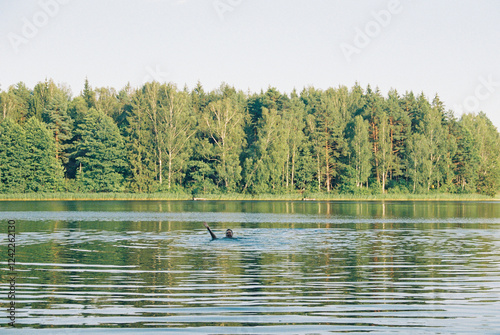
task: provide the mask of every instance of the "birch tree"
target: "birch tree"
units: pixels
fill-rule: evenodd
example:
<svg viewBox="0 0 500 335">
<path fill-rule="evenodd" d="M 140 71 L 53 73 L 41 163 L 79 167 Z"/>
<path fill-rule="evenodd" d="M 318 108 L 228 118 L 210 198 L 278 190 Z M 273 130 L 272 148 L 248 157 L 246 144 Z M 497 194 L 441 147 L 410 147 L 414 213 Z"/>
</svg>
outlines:
<svg viewBox="0 0 500 335">
<path fill-rule="evenodd" d="M 223 186 L 226 191 L 234 191 L 241 179 L 241 174 L 240 155 L 245 141 L 243 127 L 245 115 L 242 106 L 238 103 L 234 97 L 224 97 L 220 99 L 210 102 L 203 112 L 202 121 L 206 129 L 209 138 L 213 146 L 211 159 L 216 161 L 216 165 L 215 169 L 217 173 L 219 182 Z"/>
</svg>

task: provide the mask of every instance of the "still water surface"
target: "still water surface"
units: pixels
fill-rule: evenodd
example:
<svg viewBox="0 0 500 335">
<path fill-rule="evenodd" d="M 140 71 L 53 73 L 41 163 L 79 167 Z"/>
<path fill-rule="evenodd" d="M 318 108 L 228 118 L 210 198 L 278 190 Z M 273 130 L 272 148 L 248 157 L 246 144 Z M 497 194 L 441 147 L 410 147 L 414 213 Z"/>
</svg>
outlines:
<svg viewBox="0 0 500 335">
<path fill-rule="evenodd" d="M 8 219 L 16 219 L 16 260 L 17 276 L 16 297 L 18 333 L 64 334 L 109 333 L 250 334 L 295 334 L 352 333 L 464 333 L 500 334 L 500 202 L 312 202 L 166 201 L 62 201 L 58 202 L 0 202 L 0 220 L 5 228 Z M 226 228 L 233 228 L 236 238 L 212 240 L 203 225 L 206 220 L 217 235 L 222 237 Z M 1 292 L 8 292 L 6 252 L 1 253 Z M 1 294 L 0 332 L 7 332 L 6 294 Z M 2 249 L 6 251 L 7 233 L 3 228 Z"/>
</svg>

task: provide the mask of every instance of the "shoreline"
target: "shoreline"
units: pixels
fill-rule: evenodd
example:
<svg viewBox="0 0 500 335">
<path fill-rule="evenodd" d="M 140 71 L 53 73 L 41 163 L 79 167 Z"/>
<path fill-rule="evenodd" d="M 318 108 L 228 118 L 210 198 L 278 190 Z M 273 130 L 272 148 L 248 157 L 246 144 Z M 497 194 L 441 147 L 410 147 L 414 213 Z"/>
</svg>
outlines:
<svg viewBox="0 0 500 335">
<path fill-rule="evenodd" d="M 0 201 L 201 201 L 299 201 L 308 202 L 331 201 L 500 201 L 500 194 L 492 197 L 476 194 L 451 194 L 447 193 L 431 194 L 380 194 L 376 195 L 360 196 L 345 194 L 344 195 L 338 194 L 333 195 L 323 194 L 310 194 L 306 197 L 299 194 L 285 194 L 281 195 L 265 194 L 258 195 L 240 194 L 235 193 L 231 194 L 211 194 L 196 196 L 185 194 L 157 193 L 144 193 L 140 194 L 128 193 L 29 193 L 25 194 L 0 194 Z"/>
</svg>

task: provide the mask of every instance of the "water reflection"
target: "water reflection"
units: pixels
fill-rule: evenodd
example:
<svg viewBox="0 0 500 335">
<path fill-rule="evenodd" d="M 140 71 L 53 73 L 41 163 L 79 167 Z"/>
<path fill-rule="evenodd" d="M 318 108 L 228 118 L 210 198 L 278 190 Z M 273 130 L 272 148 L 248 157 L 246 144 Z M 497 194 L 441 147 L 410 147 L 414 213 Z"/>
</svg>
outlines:
<svg viewBox="0 0 500 335">
<path fill-rule="evenodd" d="M 163 329 L 183 333 L 290 333 L 303 334 L 332 332 L 393 332 L 495 333 L 500 327 L 500 254 L 500 218 L 498 204 L 470 203 L 300 203 L 244 203 L 238 202 L 195 204 L 191 202 L 171 202 L 109 203 L 109 210 L 101 203 L 91 206 L 87 203 L 42 204 L 24 212 L 18 203 L 7 207 L 0 216 L 19 219 L 19 246 L 17 255 L 19 275 L 17 323 L 25 329 L 69 332 L 68 327 L 78 327 L 77 332 L 106 327 L 106 332 L 141 331 L 136 328 Z M 236 239 L 212 240 L 200 222 L 206 219 L 219 236 L 226 228 L 234 228 Z M 2 290 L 7 281 L 2 268 Z M 4 308 L 0 315 L 6 321 Z"/>
</svg>

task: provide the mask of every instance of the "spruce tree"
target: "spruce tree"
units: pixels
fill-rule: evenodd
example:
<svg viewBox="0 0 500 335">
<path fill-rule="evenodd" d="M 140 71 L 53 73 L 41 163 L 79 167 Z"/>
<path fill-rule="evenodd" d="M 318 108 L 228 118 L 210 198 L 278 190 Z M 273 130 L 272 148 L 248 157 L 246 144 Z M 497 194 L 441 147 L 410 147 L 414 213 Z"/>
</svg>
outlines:
<svg viewBox="0 0 500 335">
<path fill-rule="evenodd" d="M 474 116 L 467 114 L 462 116 L 461 120 L 455 126 L 453 130 L 457 141 L 457 149 L 454 154 L 453 158 L 453 162 L 455 178 L 454 182 L 455 182 L 458 191 L 462 193 L 472 193 L 476 191 L 477 185 L 479 164 L 480 164 L 479 148 L 474 135 L 474 129 L 471 120 Z"/>
<path fill-rule="evenodd" d="M 82 97 L 83 97 L 87 105 L 87 108 L 95 108 L 96 106 L 96 100 L 95 93 L 92 89 L 89 83 L 87 78 L 86 77 L 84 85 L 84 89 L 82 93 Z"/>
<path fill-rule="evenodd" d="M 126 156 L 124 142 L 118 128 L 111 118 L 100 111 L 94 109 L 90 109 L 83 121 L 76 130 L 79 140 L 76 144 L 76 160 L 79 164 L 77 174 L 77 181 L 81 191 L 94 192 L 118 192 L 124 190 L 124 177 L 127 172 Z"/>
<path fill-rule="evenodd" d="M 5 193 L 20 193 L 26 191 L 26 170 L 27 166 L 25 162 L 27 154 L 26 141 L 24 129 L 10 118 L 5 118 L 0 124 L 0 192 Z"/>
<path fill-rule="evenodd" d="M 137 91 L 131 102 L 131 108 L 128 113 L 127 120 L 128 126 L 126 129 L 126 137 L 127 141 L 126 145 L 127 159 L 130 166 L 130 173 L 129 180 L 132 191 L 139 192 L 150 192 L 155 190 L 155 166 L 154 153 L 155 151 L 153 138 L 153 134 L 149 126 L 149 119 L 146 113 L 145 108 L 144 97 L 141 91 Z"/>
<path fill-rule="evenodd" d="M 26 192 L 51 192 L 61 190 L 63 184 L 64 172 L 62 164 L 56 157 L 56 145 L 52 133 L 44 124 L 34 117 L 31 117 L 25 125 L 26 143 L 27 152 L 25 161 Z"/>
</svg>

